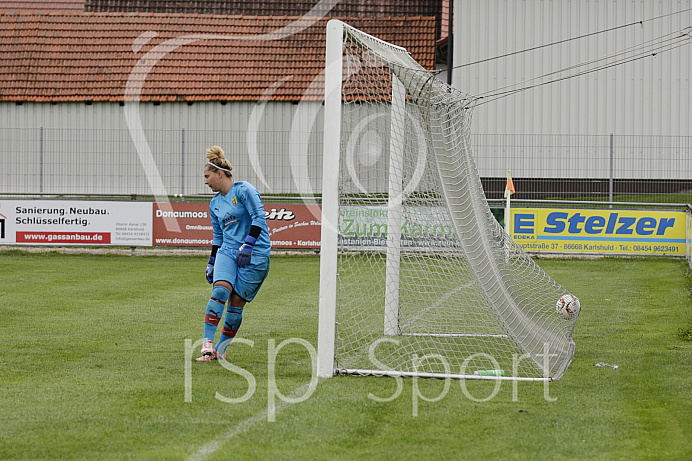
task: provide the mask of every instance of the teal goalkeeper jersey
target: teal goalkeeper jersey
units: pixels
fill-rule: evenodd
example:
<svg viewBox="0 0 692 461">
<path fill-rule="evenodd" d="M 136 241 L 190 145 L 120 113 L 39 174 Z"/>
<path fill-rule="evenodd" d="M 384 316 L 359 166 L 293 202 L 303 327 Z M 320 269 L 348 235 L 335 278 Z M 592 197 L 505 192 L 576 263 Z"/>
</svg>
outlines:
<svg viewBox="0 0 692 461">
<path fill-rule="evenodd" d="M 245 239 L 249 232 L 252 225 L 259 226 L 262 230 L 254 247 L 253 254 L 261 256 L 269 256 L 271 245 L 266 222 L 264 209 L 260 194 L 252 184 L 244 181 L 235 181 L 229 191 L 225 196 L 220 193 L 213 197 L 210 203 L 210 214 L 213 231 L 213 244 L 221 247 L 220 251 L 234 255 Z"/>
</svg>

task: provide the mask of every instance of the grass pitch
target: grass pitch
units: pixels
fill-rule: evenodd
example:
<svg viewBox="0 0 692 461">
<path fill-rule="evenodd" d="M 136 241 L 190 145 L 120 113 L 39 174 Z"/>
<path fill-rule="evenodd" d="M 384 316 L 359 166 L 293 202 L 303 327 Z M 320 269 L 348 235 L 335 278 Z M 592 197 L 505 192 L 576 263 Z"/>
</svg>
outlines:
<svg viewBox="0 0 692 461">
<path fill-rule="evenodd" d="M 210 289 L 204 278 L 206 256 L 152 256 L 78 255 L 0 251 L 0 459 L 97 459 L 102 460 L 275 459 L 692 459 L 692 385 L 692 303 L 687 266 L 682 260 L 658 259 L 538 260 L 540 266 L 581 299 L 583 309 L 575 331 L 576 355 L 562 379 L 552 383 L 471 382 L 405 379 L 400 393 L 393 378 L 334 377 L 311 388 L 311 346 L 316 345 L 319 258 L 311 256 L 274 256 L 270 275 L 255 301 L 246 307 L 239 341 L 229 348 L 229 359 L 237 368 L 225 368 L 219 363 L 192 363 L 188 345 L 201 338 L 203 315 Z"/>
</svg>

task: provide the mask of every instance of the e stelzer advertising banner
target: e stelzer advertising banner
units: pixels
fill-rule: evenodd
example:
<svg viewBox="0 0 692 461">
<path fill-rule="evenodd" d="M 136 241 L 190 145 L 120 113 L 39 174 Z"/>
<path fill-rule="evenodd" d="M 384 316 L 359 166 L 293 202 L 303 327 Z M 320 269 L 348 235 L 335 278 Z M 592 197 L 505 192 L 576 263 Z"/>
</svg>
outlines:
<svg viewBox="0 0 692 461">
<path fill-rule="evenodd" d="M 597 210 L 572 209 L 512 208 L 511 225 L 511 236 L 525 251 L 536 252 L 610 254 L 665 255 L 684 255 L 686 250 L 686 212 L 601 209 Z"/>
</svg>

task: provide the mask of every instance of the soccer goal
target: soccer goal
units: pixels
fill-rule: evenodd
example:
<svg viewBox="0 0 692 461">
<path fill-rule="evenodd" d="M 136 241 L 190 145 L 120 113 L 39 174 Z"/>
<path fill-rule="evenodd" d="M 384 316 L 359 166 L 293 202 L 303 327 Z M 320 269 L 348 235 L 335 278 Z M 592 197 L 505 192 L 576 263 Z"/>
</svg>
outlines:
<svg viewBox="0 0 692 461">
<path fill-rule="evenodd" d="M 566 371 L 574 352 L 572 333 L 578 313 L 578 300 L 543 271 L 504 231 L 489 209 L 469 144 L 471 116 L 476 99 L 447 85 L 417 63 L 405 49 L 383 41 L 333 19 L 327 25 L 325 81 L 324 158 L 318 348 L 318 376 L 323 377 L 346 374 L 479 379 L 556 380 Z M 560 309 L 560 299 L 569 299 L 571 309 Z"/>
</svg>

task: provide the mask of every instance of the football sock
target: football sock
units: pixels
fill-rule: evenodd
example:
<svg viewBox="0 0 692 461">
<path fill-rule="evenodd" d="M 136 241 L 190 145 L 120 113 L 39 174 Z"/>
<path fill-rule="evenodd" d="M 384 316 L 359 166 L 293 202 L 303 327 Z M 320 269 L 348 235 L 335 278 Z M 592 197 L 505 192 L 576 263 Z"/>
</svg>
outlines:
<svg viewBox="0 0 692 461">
<path fill-rule="evenodd" d="M 214 286 L 209 302 L 208 302 L 205 314 L 204 331 L 204 341 L 213 341 L 214 339 L 217 327 L 224 309 L 225 304 L 230 296 L 230 290 L 222 286 Z"/>
<path fill-rule="evenodd" d="M 216 349 L 219 354 L 225 353 L 227 347 L 235 336 L 242 322 L 243 307 L 239 307 L 229 306 L 226 313 L 224 324 Z"/>
</svg>

